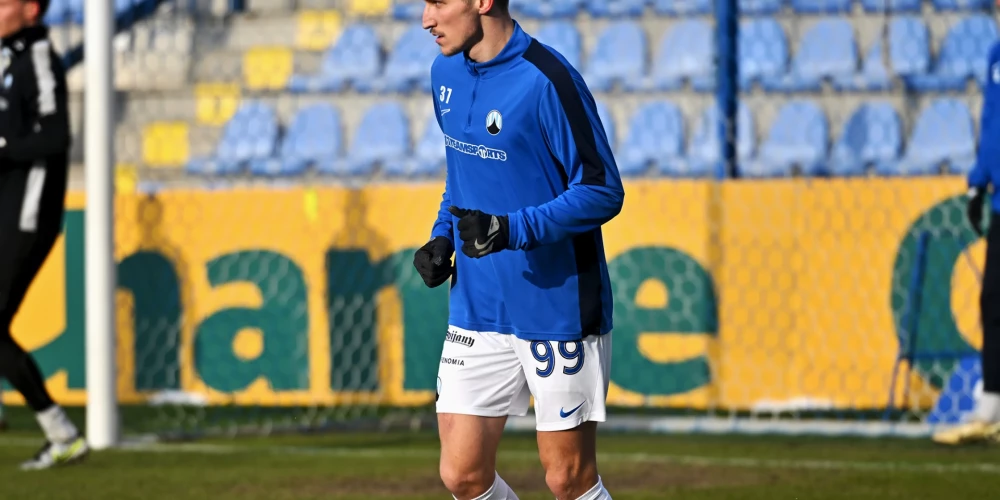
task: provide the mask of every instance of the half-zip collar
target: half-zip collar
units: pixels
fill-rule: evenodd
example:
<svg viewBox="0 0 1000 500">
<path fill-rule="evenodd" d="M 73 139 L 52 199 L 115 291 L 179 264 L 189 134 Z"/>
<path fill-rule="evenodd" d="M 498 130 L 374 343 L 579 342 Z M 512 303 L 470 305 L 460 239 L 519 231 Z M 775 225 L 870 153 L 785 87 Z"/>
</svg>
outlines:
<svg viewBox="0 0 1000 500">
<path fill-rule="evenodd" d="M 49 31 L 47 27 L 43 25 L 35 25 L 26 27 L 12 34 L 2 38 L 0 42 L 4 48 L 7 48 L 15 52 L 20 52 L 33 45 L 36 41 L 43 40 L 48 38 Z"/>
<path fill-rule="evenodd" d="M 521 28 L 517 21 L 513 21 L 514 27 L 511 37 L 503 48 L 493 59 L 483 62 L 476 62 L 470 59 L 467 54 L 463 54 L 465 65 L 467 69 L 472 75 L 484 78 L 488 78 L 496 74 L 502 73 L 505 69 L 518 62 L 523 54 L 531 44 L 532 38 L 526 33 Z"/>
</svg>

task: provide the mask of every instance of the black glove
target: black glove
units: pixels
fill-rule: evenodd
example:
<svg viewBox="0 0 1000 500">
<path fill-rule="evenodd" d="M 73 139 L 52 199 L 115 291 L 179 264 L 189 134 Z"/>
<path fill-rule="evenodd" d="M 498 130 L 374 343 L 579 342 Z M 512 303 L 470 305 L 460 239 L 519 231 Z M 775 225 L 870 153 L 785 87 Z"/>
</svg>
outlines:
<svg viewBox="0 0 1000 500">
<path fill-rule="evenodd" d="M 974 187 L 969 190 L 969 201 L 967 207 L 967 217 L 971 226 L 978 235 L 983 236 L 982 224 L 983 214 L 983 207 L 986 189 Z"/>
<path fill-rule="evenodd" d="M 462 249 L 463 253 L 472 258 L 479 258 L 506 249 L 508 244 L 509 236 L 509 221 L 506 215 L 498 216 L 484 213 L 478 210 L 470 210 L 451 206 L 448 211 L 459 218 L 458 224 L 459 236 L 463 242 Z"/>
<path fill-rule="evenodd" d="M 432 239 L 414 253 L 414 266 L 427 286 L 431 288 L 435 288 L 445 282 L 452 274 L 451 256 L 454 250 L 451 242 L 445 237 L 439 236 Z"/>
</svg>

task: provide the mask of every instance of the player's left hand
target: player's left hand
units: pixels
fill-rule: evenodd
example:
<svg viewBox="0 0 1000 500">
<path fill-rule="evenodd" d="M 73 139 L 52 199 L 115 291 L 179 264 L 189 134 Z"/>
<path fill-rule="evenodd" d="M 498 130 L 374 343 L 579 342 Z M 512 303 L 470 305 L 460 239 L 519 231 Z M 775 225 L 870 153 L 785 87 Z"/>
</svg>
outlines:
<svg viewBox="0 0 1000 500">
<path fill-rule="evenodd" d="M 495 215 L 483 213 L 479 210 L 472 210 L 451 206 L 448 211 L 460 220 L 458 222 L 459 238 L 463 241 L 462 250 L 465 255 L 472 258 L 479 258 L 506 249 L 509 241 L 509 221 L 506 215 Z"/>
</svg>

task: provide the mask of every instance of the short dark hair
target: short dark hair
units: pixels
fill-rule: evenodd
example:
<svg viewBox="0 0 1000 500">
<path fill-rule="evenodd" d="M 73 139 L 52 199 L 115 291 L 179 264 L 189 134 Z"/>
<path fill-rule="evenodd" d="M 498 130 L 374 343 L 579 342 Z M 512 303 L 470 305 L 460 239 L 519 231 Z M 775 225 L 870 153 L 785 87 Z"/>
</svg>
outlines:
<svg viewBox="0 0 1000 500">
<path fill-rule="evenodd" d="M 494 5 L 501 10 L 505 12 L 509 11 L 509 0 L 494 0 Z"/>
</svg>

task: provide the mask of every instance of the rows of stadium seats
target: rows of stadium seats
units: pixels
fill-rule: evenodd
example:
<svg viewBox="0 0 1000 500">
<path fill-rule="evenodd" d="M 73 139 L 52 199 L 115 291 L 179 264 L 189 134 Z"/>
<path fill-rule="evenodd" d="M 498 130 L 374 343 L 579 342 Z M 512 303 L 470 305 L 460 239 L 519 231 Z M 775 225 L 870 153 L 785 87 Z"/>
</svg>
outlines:
<svg viewBox="0 0 1000 500">
<path fill-rule="evenodd" d="M 84 19 L 84 5 L 86 0 L 50 0 L 50 4 L 44 20 L 47 25 L 75 24 L 82 24 Z M 124 14 L 139 15 L 152 10 L 157 3 L 153 0 L 113 0 L 116 15 Z"/>
<path fill-rule="evenodd" d="M 836 90 L 849 91 L 877 91 L 891 88 L 894 76 L 900 76 L 908 87 L 917 91 L 964 90 L 970 77 L 983 86 L 986 78 L 985 58 L 991 45 L 999 39 L 996 20 L 984 15 L 969 15 L 950 27 L 934 58 L 931 51 L 931 36 L 925 22 L 917 16 L 892 17 L 888 27 L 888 65 L 883 60 L 883 48 L 877 40 L 861 58 L 853 25 L 846 19 L 823 18 L 811 26 L 792 47 L 780 23 L 772 18 L 743 19 L 739 37 L 739 85 L 746 91 L 756 82 L 767 92 L 820 91 L 823 80 L 828 79 Z M 679 90 L 687 83 L 696 91 L 707 92 L 715 88 L 715 48 L 713 27 L 705 20 L 683 20 L 661 35 L 656 51 L 649 46 L 648 35 L 636 21 L 621 21 L 610 24 L 596 35 L 596 51 L 583 55 L 581 35 L 573 21 L 548 21 L 535 34 L 536 38 L 554 47 L 582 72 L 592 89 L 605 92 L 617 87 L 630 92 Z M 439 50 L 418 25 L 406 30 L 383 59 L 376 31 L 370 24 L 358 23 L 347 26 L 339 39 L 326 52 L 318 73 L 292 75 L 287 86 L 291 92 L 337 92 L 350 87 L 360 92 L 403 92 L 428 85 L 429 66 Z"/>
<path fill-rule="evenodd" d="M 833 147 L 829 147 L 830 126 L 822 108 L 809 100 L 793 100 L 782 107 L 765 134 L 757 134 L 751 112 L 746 106 L 739 107 L 737 149 L 742 177 L 780 177 L 798 174 L 813 176 L 852 176 L 870 174 L 892 176 L 967 172 L 974 160 L 976 138 L 968 106 L 949 97 L 933 100 L 919 115 L 904 149 L 904 129 L 895 108 L 885 102 L 866 102 L 851 113 Z M 322 102 L 302 108 L 283 132 L 274 110 L 265 104 L 247 100 L 226 125 L 213 156 L 190 161 L 187 172 L 199 175 L 228 175 L 248 172 L 266 176 L 297 176 L 312 166 L 318 173 L 339 176 L 367 176 L 379 170 L 388 177 L 437 176 L 443 171 L 445 153 L 443 136 L 433 116 L 427 117 L 416 145 L 410 147 L 410 119 L 399 102 L 381 101 L 366 110 L 348 148 L 343 142 L 341 117 L 336 107 Z M 620 142 L 615 140 L 617 125 L 603 102 L 599 109 L 623 176 L 658 175 L 681 177 L 710 176 L 719 159 L 718 113 L 714 105 L 704 110 L 687 135 L 684 115 L 673 102 L 656 100 L 644 103 L 633 113 Z"/>
<path fill-rule="evenodd" d="M 690 16 L 714 13 L 714 3 L 710 0 L 511 0 L 511 8 L 519 14 L 531 18 L 547 18 L 572 17 L 584 12 L 596 17 L 641 17 L 650 6 L 656 14 L 671 16 Z M 849 13 L 857 3 L 866 12 L 872 13 L 891 12 L 900 13 L 920 11 L 923 0 L 814 0 L 738 0 L 739 12 L 744 15 L 768 15 L 775 14 L 787 8 L 799 13 Z M 990 6 L 991 0 L 931 0 L 932 7 L 939 11 L 981 10 Z M 393 7 L 393 15 L 399 19 L 418 19 L 423 7 L 423 1 L 398 1 Z"/>
</svg>

